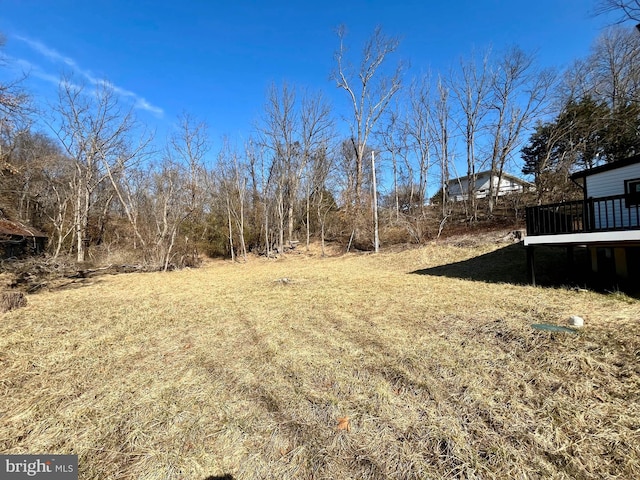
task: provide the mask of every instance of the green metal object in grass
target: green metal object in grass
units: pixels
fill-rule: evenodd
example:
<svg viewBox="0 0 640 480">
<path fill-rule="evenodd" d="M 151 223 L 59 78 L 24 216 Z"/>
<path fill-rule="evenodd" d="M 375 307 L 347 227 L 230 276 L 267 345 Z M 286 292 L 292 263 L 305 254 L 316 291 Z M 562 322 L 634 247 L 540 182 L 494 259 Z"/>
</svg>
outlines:
<svg viewBox="0 0 640 480">
<path fill-rule="evenodd" d="M 576 330 L 566 327 L 548 324 L 531 324 L 532 328 L 539 330 L 555 332 L 561 332 L 568 333 L 577 334 Z"/>
</svg>

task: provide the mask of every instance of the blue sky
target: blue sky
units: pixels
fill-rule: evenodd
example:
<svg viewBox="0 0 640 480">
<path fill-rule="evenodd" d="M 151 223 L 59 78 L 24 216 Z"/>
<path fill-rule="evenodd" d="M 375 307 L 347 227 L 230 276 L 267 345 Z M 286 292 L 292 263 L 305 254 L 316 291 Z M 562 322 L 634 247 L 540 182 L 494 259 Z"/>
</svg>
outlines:
<svg viewBox="0 0 640 480">
<path fill-rule="evenodd" d="M 542 65 L 562 68 L 588 53 L 590 45 L 610 19 L 591 16 L 596 0 L 461 0 L 452 2 L 420 0 L 374 1 L 325 0 L 321 2 L 265 1 L 228 1 L 100 0 L 82 1 L 56 0 L 1 0 L 0 29 L 7 39 L 4 53 L 14 71 L 0 72 L 3 77 L 21 69 L 30 73 L 26 85 L 39 102 L 53 101 L 61 72 L 74 72 L 74 76 L 88 83 L 97 79 L 108 79 L 115 86 L 123 101 L 134 105 L 139 118 L 163 135 L 182 111 L 206 121 L 215 144 L 223 134 L 241 140 L 247 137 L 261 114 L 269 85 L 285 83 L 313 91 L 322 90 L 338 111 L 346 109 L 346 98 L 328 78 L 334 65 L 333 56 L 337 46 L 336 25 L 345 24 L 349 32 L 348 43 L 356 52 L 377 24 L 388 34 L 403 38 L 397 58 L 411 62 L 410 75 L 425 72 L 445 72 L 461 57 L 490 46 L 498 50 L 514 44 L 536 53 Z"/>
</svg>

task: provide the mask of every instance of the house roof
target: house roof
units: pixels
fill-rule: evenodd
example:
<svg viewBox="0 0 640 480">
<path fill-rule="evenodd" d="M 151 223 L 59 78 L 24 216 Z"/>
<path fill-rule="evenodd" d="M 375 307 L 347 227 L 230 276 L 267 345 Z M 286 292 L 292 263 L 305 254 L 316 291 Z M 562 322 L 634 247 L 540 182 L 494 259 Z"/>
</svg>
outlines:
<svg viewBox="0 0 640 480">
<path fill-rule="evenodd" d="M 46 234 L 35 229 L 18 222 L 8 220 L 5 218 L 0 218 L 0 235 L 19 236 L 26 237 L 47 238 Z"/>
<path fill-rule="evenodd" d="M 524 185 L 534 186 L 532 183 L 520 178 L 505 172 L 502 172 L 502 178 L 505 179 L 514 180 Z M 469 177 L 466 175 L 453 179 L 449 179 L 448 183 L 452 183 L 467 179 Z M 483 176 L 487 176 L 491 173 L 490 169 L 485 171 L 475 173 L 476 178 Z"/>
<path fill-rule="evenodd" d="M 640 163 L 640 155 L 636 155 L 628 158 L 609 163 L 596 167 L 590 169 L 586 169 L 572 174 L 570 178 L 574 180 L 580 178 L 584 178 L 596 174 L 608 171 L 617 169 L 623 167 Z"/>
</svg>

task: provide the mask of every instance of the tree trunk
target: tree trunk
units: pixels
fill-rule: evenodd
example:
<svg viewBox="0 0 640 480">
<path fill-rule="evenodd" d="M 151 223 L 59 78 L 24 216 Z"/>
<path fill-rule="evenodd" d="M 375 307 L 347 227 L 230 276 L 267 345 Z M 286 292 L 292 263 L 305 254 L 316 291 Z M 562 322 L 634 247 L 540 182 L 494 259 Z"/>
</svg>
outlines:
<svg viewBox="0 0 640 480">
<path fill-rule="evenodd" d="M 75 221 L 75 227 L 77 251 L 77 262 L 80 263 L 84 262 L 86 258 L 86 236 L 88 224 L 88 217 L 89 203 L 88 192 L 81 181 L 77 194 Z"/>
<path fill-rule="evenodd" d="M 264 217 L 265 221 L 264 224 L 266 252 L 266 255 L 268 259 L 271 255 L 270 243 L 269 238 L 269 226 L 268 213 L 266 201 L 264 203 Z"/>
<path fill-rule="evenodd" d="M 373 150 L 371 155 L 372 173 L 372 182 L 373 198 L 372 200 L 374 224 L 374 249 L 375 253 L 379 253 L 379 226 L 378 217 L 377 194 L 376 169 L 375 166 L 375 156 Z"/>
<path fill-rule="evenodd" d="M 278 218 L 279 222 L 278 229 L 278 253 L 280 254 L 284 253 L 284 201 L 282 192 L 280 191 L 278 200 Z"/>
<path fill-rule="evenodd" d="M 232 261 L 235 261 L 235 255 L 233 242 L 232 219 L 230 204 L 228 193 L 227 194 L 226 203 L 227 205 L 228 223 L 229 238 L 229 242 L 231 257 Z"/>
<path fill-rule="evenodd" d="M 293 214 L 294 216 L 294 211 L 292 201 L 290 201 L 288 208 L 287 217 L 288 215 L 288 241 L 290 246 L 293 240 L 294 221 Z"/>
<path fill-rule="evenodd" d="M 306 250 L 308 253 L 310 246 L 310 201 L 309 182 L 307 182 L 306 203 Z"/>
<path fill-rule="evenodd" d="M 240 203 L 240 213 L 239 224 L 238 226 L 239 230 L 240 244 L 244 262 L 248 261 L 247 260 L 247 253 L 245 240 L 244 233 L 244 187 L 239 201 Z"/>
</svg>

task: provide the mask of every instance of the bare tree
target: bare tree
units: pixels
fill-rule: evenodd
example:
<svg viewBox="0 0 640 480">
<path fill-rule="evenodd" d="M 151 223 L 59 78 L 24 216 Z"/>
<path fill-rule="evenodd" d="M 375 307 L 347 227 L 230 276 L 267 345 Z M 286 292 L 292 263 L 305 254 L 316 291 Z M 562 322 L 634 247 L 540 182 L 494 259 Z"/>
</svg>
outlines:
<svg viewBox="0 0 640 480">
<path fill-rule="evenodd" d="M 535 67 L 534 58 L 518 48 L 512 48 L 497 63 L 491 79 L 491 102 L 489 106 L 492 117 L 489 127 L 492 140 L 490 159 L 491 179 L 489 183 L 488 212 L 491 215 L 499 193 L 499 187 L 506 163 L 522 141 L 522 134 L 536 119 L 542 113 L 548 99 L 549 92 L 555 80 L 555 76 L 549 70 L 539 70 Z M 494 174 L 498 178 L 496 183 L 493 179 Z"/>
<path fill-rule="evenodd" d="M 609 13 L 619 13 L 618 24 L 629 20 L 640 22 L 640 0 L 600 0 L 596 7 L 595 13 L 598 15 Z"/>
<path fill-rule="evenodd" d="M 124 214 L 132 227 L 133 233 L 131 240 L 133 249 L 142 251 L 143 260 L 148 260 L 150 253 L 149 248 L 153 243 L 154 229 L 150 224 L 155 212 L 151 209 L 153 187 L 151 182 L 154 171 L 152 164 L 142 168 L 129 168 L 124 176 L 111 174 L 110 178 Z"/>
<path fill-rule="evenodd" d="M 306 175 L 305 223 L 306 227 L 306 248 L 309 249 L 311 233 L 311 195 L 319 186 L 317 182 L 322 181 L 320 187 L 324 187 L 326 176 L 318 175 L 314 170 L 314 162 L 320 157 L 327 158 L 326 153 L 329 143 L 333 141 L 335 135 L 333 130 L 334 126 L 330 113 L 330 107 L 321 94 L 312 95 L 306 94 L 303 98 L 300 117 L 301 122 L 300 129 L 302 154 L 303 158 L 302 162 Z"/>
<path fill-rule="evenodd" d="M 188 214 L 177 207 L 180 203 L 184 204 L 187 200 L 181 187 L 185 176 L 184 166 L 176 162 L 168 151 L 160 166 L 152 171 L 153 191 L 152 199 L 153 203 L 153 217 L 155 221 L 154 257 L 156 261 L 166 271 L 171 261 L 179 226 Z"/>
<path fill-rule="evenodd" d="M 477 143 L 483 127 L 483 122 L 488 112 L 487 107 L 490 85 L 490 77 L 488 69 L 489 56 L 486 52 L 482 57 L 479 66 L 473 57 L 469 60 L 462 60 L 460 66 L 460 80 L 452 76 L 449 85 L 462 113 L 462 118 L 460 122 L 460 128 L 463 134 L 466 152 L 468 200 L 470 204 L 470 212 L 467 208 L 467 216 L 477 220 L 477 203 L 475 193 L 475 187 L 476 175 L 481 167 L 476 156 Z M 467 206 L 467 199 L 465 199 L 465 209 Z"/>
<path fill-rule="evenodd" d="M 285 219 L 288 219 L 288 241 L 293 239 L 294 208 L 301 175 L 304 169 L 304 159 L 301 153 L 300 143 L 297 134 L 299 130 L 299 113 L 296 109 L 295 92 L 285 84 L 280 91 L 273 84 L 270 90 L 262 130 L 262 145 L 271 151 L 272 155 L 268 182 L 275 187 L 278 224 L 278 250 L 281 254 L 284 250 Z"/>
<path fill-rule="evenodd" d="M 385 151 L 389 153 L 391 160 L 393 183 L 393 199 L 396 223 L 400 220 L 400 192 L 401 160 L 405 159 L 405 166 L 409 173 L 409 183 L 411 190 L 411 202 L 413 195 L 413 170 L 411 162 L 408 159 L 406 154 L 407 148 L 407 132 L 400 117 L 399 110 L 399 106 L 396 105 L 389 113 L 384 129 L 378 135 Z"/>
<path fill-rule="evenodd" d="M 73 173 L 72 165 L 67 162 L 56 162 L 45 167 L 47 182 L 45 191 L 41 193 L 41 200 L 45 205 L 43 211 L 52 228 L 53 237 L 50 239 L 49 246 L 51 252 L 54 258 L 59 256 L 67 240 L 74 230 L 73 219 L 70 213 L 70 208 L 73 192 L 69 191 L 69 184 L 67 180 Z"/>
<path fill-rule="evenodd" d="M 331 174 L 334 165 L 331 158 L 326 149 L 318 149 L 313 153 L 310 164 L 310 176 L 308 181 L 311 186 L 310 200 L 314 203 L 320 229 L 321 251 L 323 256 L 326 254 L 325 249 L 326 227 L 328 213 L 337 207 L 327 185 L 328 180 Z"/>
<path fill-rule="evenodd" d="M 10 168 L 5 168 L 0 177 L 0 202 L 6 215 L 8 208 L 12 217 L 47 231 L 50 238 L 49 247 L 54 256 L 58 256 L 73 230 L 69 207 L 71 196 L 69 189 L 69 182 L 73 174 L 72 163 L 63 154 L 58 144 L 51 138 L 41 133 L 32 132 L 28 130 L 15 135 L 5 158 Z"/>
<path fill-rule="evenodd" d="M 587 80 L 589 87 L 587 93 L 596 98 L 603 98 L 614 112 L 630 103 L 636 101 L 640 95 L 640 36 L 637 31 L 621 27 L 613 27 L 604 31 L 602 35 L 597 39 L 587 60 Z"/>
<path fill-rule="evenodd" d="M 23 115 L 28 104 L 29 97 L 21 87 L 21 83 L 25 76 L 20 77 L 20 78 L 5 82 L 0 82 L 0 127 L 5 122 L 10 121 L 16 117 Z M 3 54 L 0 51 L 0 67 L 4 67 L 7 63 Z M 4 36 L 0 32 L 0 50 L 4 47 L 6 40 Z"/>
<path fill-rule="evenodd" d="M 245 175 L 246 168 L 241 164 L 238 152 L 230 146 L 229 142 L 225 140 L 225 145 L 220 153 L 218 162 L 217 175 L 219 184 L 220 192 L 223 196 L 227 212 L 227 219 L 229 235 L 229 246 L 231 253 L 232 259 L 235 260 L 234 242 L 234 235 L 238 239 L 239 253 L 245 262 L 247 258 L 247 251 L 245 237 L 245 211 L 247 200 L 247 179 Z"/>
<path fill-rule="evenodd" d="M 357 69 L 346 57 L 347 51 L 344 43 L 346 36 L 346 28 L 342 26 L 337 29 L 340 45 L 335 55 L 336 69 L 332 74 L 337 86 L 345 91 L 349 99 L 353 113 L 353 117 L 350 123 L 355 162 L 353 176 L 353 202 L 355 209 L 354 232 L 357 227 L 357 222 L 362 205 L 362 191 L 365 156 L 368 141 L 376 125 L 387 108 L 392 98 L 401 88 L 402 63 L 398 65 L 393 74 L 385 75 L 383 66 L 388 57 L 396 51 L 399 45 L 399 39 L 395 37 L 389 37 L 385 35 L 380 27 L 376 28 L 371 36 L 366 42 L 362 51 L 360 63 Z"/>
<path fill-rule="evenodd" d="M 279 91 L 274 85 L 270 91 L 261 132 L 261 143 L 263 148 L 270 153 L 269 172 L 265 183 L 273 196 L 278 229 L 277 236 L 277 248 L 280 253 L 284 252 L 285 230 L 290 246 L 294 241 L 294 231 L 298 225 L 296 213 L 303 208 L 301 204 L 301 186 L 305 173 L 309 175 L 309 162 L 315 152 L 325 148 L 332 137 L 332 120 L 330 116 L 330 108 L 321 95 L 305 94 L 300 102 L 296 101 L 295 91 L 285 84 Z M 305 214 L 307 227 L 307 238 L 309 238 L 310 208 L 309 196 L 311 188 L 307 177 Z"/>
<path fill-rule="evenodd" d="M 8 81 L 0 82 L 0 176 L 3 170 L 11 171 L 11 167 L 8 161 L 14 139 L 21 132 L 25 131 L 29 122 L 28 115 L 31 111 L 29 103 L 29 98 L 22 87 L 22 81 L 26 78 L 24 76 Z M 5 37 L 0 33 L 0 67 L 4 67 L 6 62 L 1 51 L 5 43 Z"/>
<path fill-rule="evenodd" d="M 181 221 L 176 227 L 184 230 L 186 221 L 196 224 L 203 223 L 204 207 L 207 185 L 207 169 L 205 163 L 205 158 L 210 148 L 207 123 L 198 120 L 186 113 L 182 113 L 178 119 L 178 131 L 170 137 L 168 149 L 173 162 L 181 166 L 186 176 L 181 186 L 185 195 L 184 204 L 176 206 L 182 209 Z M 198 254 L 195 239 L 196 232 L 192 231 L 184 231 L 184 253 L 195 259 Z"/>
<path fill-rule="evenodd" d="M 434 105 L 431 120 L 430 134 L 433 139 L 432 143 L 440 164 L 441 214 L 441 220 L 439 232 L 440 234 L 450 214 L 448 202 L 447 190 L 449 182 L 449 170 L 451 161 L 450 144 L 450 127 L 451 117 L 449 101 L 449 90 L 440 77 L 438 80 L 438 98 Z"/>
<path fill-rule="evenodd" d="M 89 242 L 88 231 L 89 217 L 98 189 L 112 173 L 123 171 L 135 158 L 138 149 L 132 149 L 131 136 L 136 125 L 131 109 L 122 109 L 113 88 L 109 82 L 98 82 L 93 93 L 87 93 L 83 86 L 73 83 L 71 78 L 65 78 L 60 83 L 58 104 L 54 108 L 57 118 L 49 124 L 64 147 L 66 154 L 73 160 L 75 173 L 72 179 L 73 191 L 74 230 L 76 243 L 76 256 L 78 262 L 84 262 Z"/>
<path fill-rule="evenodd" d="M 270 227 L 269 216 L 269 202 L 268 195 L 270 188 L 268 172 L 269 168 L 268 160 L 265 154 L 266 147 L 262 144 L 251 139 L 247 144 L 246 149 L 248 166 L 251 183 L 251 193 L 253 212 L 253 226 L 259 228 L 258 241 L 258 245 L 264 233 L 264 240 L 265 256 L 271 257 Z"/>
<path fill-rule="evenodd" d="M 150 260 L 165 271 L 172 265 L 193 264 L 197 262 L 197 251 L 194 247 L 190 231 L 184 228 L 187 222 L 197 217 L 202 211 L 206 195 L 207 173 L 204 158 L 210 148 L 205 125 L 184 114 L 179 118 L 178 130 L 168 138 L 160 163 L 156 165 L 149 165 L 142 180 L 138 185 L 145 190 L 129 196 L 124 200 L 132 202 L 128 207 L 132 218 L 136 218 L 138 236 Z M 139 218 L 143 212 L 145 218 Z M 142 206 L 142 212 L 138 210 Z"/>
<path fill-rule="evenodd" d="M 555 91 L 555 102 L 553 107 L 557 114 L 554 119 L 538 123 L 522 151 L 525 162 L 523 173 L 535 175 L 538 202 L 547 201 L 562 201 L 572 197 L 574 190 L 569 178 L 570 174 L 577 169 L 590 168 L 603 161 L 609 162 L 618 160 L 640 152 L 640 142 L 637 135 L 639 114 L 638 101 L 640 94 L 640 36 L 636 30 L 622 26 L 614 26 L 604 30 L 593 44 L 588 57 L 577 60 L 568 68 Z"/>
<path fill-rule="evenodd" d="M 401 117 L 395 110 L 389 113 L 385 128 L 379 136 L 385 148 L 391 155 L 394 183 L 394 200 L 397 221 L 401 220 L 409 233 L 418 243 L 424 240 L 428 182 L 432 165 L 433 137 L 431 130 L 432 118 L 429 77 L 423 76 L 413 81 L 404 100 L 404 113 Z"/>
<path fill-rule="evenodd" d="M 420 213 L 424 216 L 424 207 L 426 203 L 429 170 L 431 166 L 431 136 L 429 133 L 429 127 L 431 120 L 430 89 L 428 77 L 422 77 L 419 81 L 415 82 L 411 87 L 409 94 L 409 103 L 410 107 L 406 125 L 407 134 L 410 139 L 410 148 L 417 163 L 418 169 L 418 182 L 417 201 L 420 206 Z"/>
<path fill-rule="evenodd" d="M 373 212 L 374 234 L 374 240 L 373 244 L 375 253 L 379 253 L 380 242 L 379 235 L 378 201 L 377 188 L 376 170 L 375 153 L 373 150 L 371 153 L 371 161 L 372 183 L 372 208 Z"/>
</svg>

